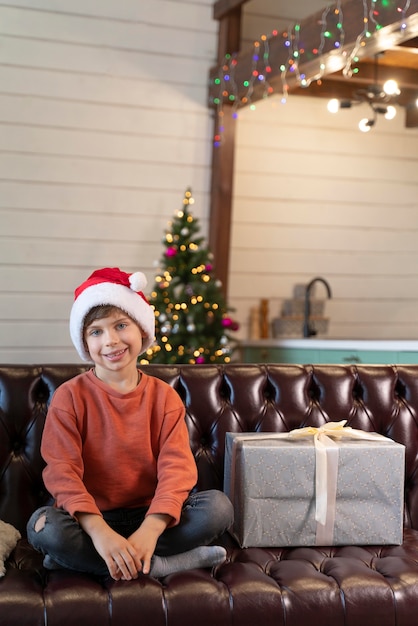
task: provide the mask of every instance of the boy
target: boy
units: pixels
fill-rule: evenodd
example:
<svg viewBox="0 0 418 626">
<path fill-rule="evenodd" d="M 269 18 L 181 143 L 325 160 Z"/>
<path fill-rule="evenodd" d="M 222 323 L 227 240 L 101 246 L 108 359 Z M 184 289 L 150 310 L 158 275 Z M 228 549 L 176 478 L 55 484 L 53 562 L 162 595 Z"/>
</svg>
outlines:
<svg viewBox="0 0 418 626">
<path fill-rule="evenodd" d="M 153 344 L 155 327 L 154 314 L 142 291 L 146 285 L 145 275 L 140 272 L 128 274 L 116 268 L 105 268 L 96 271 L 76 289 L 70 320 L 71 338 L 81 358 L 95 363 L 92 369 L 62 384 L 55 392 L 47 414 L 41 448 L 46 465 L 43 476 L 46 487 L 55 500 L 55 506 L 38 508 L 28 522 L 28 537 L 33 546 L 44 554 L 44 566 L 49 569 L 66 568 L 101 575 L 109 574 L 116 580 L 130 580 L 138 577 L 139 572 L 157 577 L 196 567 L 211 567 L 222 562 L 227 554 L 222 546 L 209 545 L 232 524 L 232 504 L 222 492 L 215 490 L 190 494 L 197 478 L 197 470 L 190 447 L 183 402 L 168 384 L 137 369 L 137 356 Z"/>
</svg>

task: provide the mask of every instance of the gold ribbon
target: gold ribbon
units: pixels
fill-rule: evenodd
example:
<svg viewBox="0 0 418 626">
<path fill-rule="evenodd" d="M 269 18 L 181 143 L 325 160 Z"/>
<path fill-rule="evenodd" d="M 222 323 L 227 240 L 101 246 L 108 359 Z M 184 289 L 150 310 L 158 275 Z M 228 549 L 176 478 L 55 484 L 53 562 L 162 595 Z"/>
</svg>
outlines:
<svg viewBox="0 0 418 626">
<path fill-rule="evenodd" d="M 339 445 L 333 440 L 345 438 L 353 438 L 367 440 L 379 440 L 386 439 L 382 435 L 375 433 L 370 433 L 344 426 L 347 420 L 343 420 L 339 422 L 329 422 L 320 427 L 306 427 L 292 430 L 288 434 L 289 438 L 296 439 L 313 436 L 315 449 L 315 519 L 317 523 L 316 545 L 332 545 L 336 510 L 336 500 L 339 454 Z"/>
</svg>

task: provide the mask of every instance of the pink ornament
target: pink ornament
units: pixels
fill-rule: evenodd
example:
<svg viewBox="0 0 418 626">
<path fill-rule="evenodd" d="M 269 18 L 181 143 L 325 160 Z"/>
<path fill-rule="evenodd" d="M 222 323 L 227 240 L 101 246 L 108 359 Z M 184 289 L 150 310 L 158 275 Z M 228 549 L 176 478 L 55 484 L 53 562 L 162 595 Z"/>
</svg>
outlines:
<svg viewBox="0 0 418 626">
<path fill-rule="evenodd" d="M 229 330 L 236 331 L 239 329 L 239 324 L 235 321 L 230 318 L 230 317 L 226 317 L 222 319 L 222 325 L 224 328 L 228 328 Z"/>
<path fill-rule="evenodd" d="M 203 364 L 205 362 L 205 358 L 202 356 L 200 356 L 196 358 L 196 363 L 199 364 Z"/>
<path fill-rule="evenodd" d="M 212 264 L 209 263 L 205 265 L 205 271 L 208 272 L 212 271 L 213 267 Z"/>
<path fill-rule="evenodd" d="M 168 247 L 165 253 L 167 257 L 172 257 L 176 256 L 177 252 L 177 249 L 174 247 Z"/>
</svg>

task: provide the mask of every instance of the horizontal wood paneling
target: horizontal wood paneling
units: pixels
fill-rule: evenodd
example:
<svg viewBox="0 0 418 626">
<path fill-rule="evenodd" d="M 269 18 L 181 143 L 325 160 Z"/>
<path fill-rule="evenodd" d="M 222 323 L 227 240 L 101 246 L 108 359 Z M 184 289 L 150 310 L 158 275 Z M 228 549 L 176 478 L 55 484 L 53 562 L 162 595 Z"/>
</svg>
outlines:
<svg viewBox="0 0 418 626">
<path fill-rule="evenodd" d="M 126 21 L 131 22 L 144 21 L 150 25 L 155 24 L 168 27 L 185 29 L 187 24 L 194 29 L 216 30 L 216 23 L 207 19 L 211 12 L 212 4 L 211 0 L 154 0 L 150 2 L 146 0 L 125 0 L 121 3 L 114 0 L 70 0 L 30 0 L 26 5 L 20 0 L 8 0 L 7 6 L 31 10 L 35 9 L 51 13 L 57 13 L 71 16 L 76 15 L 102 20 L 110 19 L 114 22 Z"/>
<path fill-rule="evenodd" d="M 290 96 L 285 104 L 279 104 L 276 97 L 267 102 L 263 102 L 262 116 L 257 114 L 258 107 L 248 115 L 243 109 L 239 114 L 240 138 L 240 152 L 249 147 L 255 150 L 260 149 L 277 151 L 277 135 L 271 132 L 271 127 L 280 124 L 280 153 L 284 156 L 296 154 L 302 159 L 307 155 L 313 154 L 326 156 L 331 153 L 340 156 L 351 156 L 365 158 L 373 156 L 373 164 L 381 164 L 388 160 L 399 159 L 401 163 L 416 157 L 416 132 L 403 133 L 405 114 L 403 109 L 398 108 L 396 119 L 389 121 L 379 117 L 378 123 L 379 133 L 358 134 L 358 121 L 369 113 L 368 107 L 362 105 L 358 108 L 342 110 L 337 114 L 333 115 L 327 112 L 327 99 L 305 101 L 304 97 Z M 300 152 L 300 144 L 304 144 L 304 151 Z M 311 114 L 316 119 L 313 125 Z M 311 115 L 306 115 L 307 109 Z"/>
<path fill-rule="evenodd" d="M 34 364 L 50 364 L 55 363 L 59 364 L 80 363 L 80 361 L 72 346 L 60 346 L 48 348 L 44 346 L 36 347 L 29 345 L 23 347 L 15 346 L 11 348 L 3 348 L 1 352 L 2 358 L 2 363 L 11 364 L 17 363 Z"/>
<path fill-rule="evenodd" d="M 69 317 L 68 312 L 72 304 L 72 293 L 70 288 L 70 292 L 58 292 L 52 293 L 32 292 L 28 291 L 24 293 L 18 292 L 14 293 L 11 291 L 5 292 L 2 297 L 2 313 L 4 317 L 4 322 L 11 324 L 23 322 L 24 325 L 27 321 L 27 309 L 30 308 L 31 314 L 31 321 L 39 323 L 54 322 L 68 322 Z M 11 334 L 8 341 L 6 339 L 8 333 L 4 332 L 4 340 L 12 347 L 14 340 L 14 333 Z"/>
<path fill-rule="evenodd" d="M 363 179 L 354 175 L 350 178 L 343 178 L 339 176 L 335 178 L 324 176 L 320 178 L 308 172 L 302 176 L 299 172 L 287 175 L 268 176 L 264 174 L 254 175 L 245 170 L 243 173 L 237 173 L 235 179 L 235 186 L 240 189 L 239 196 L 256 199 L 260 197 L 272 199 L 277 197 L 278 189 L 280 189 L 281 198 L 286 199 L 322 202 L 329 202 L 335 198 L 351 198 L 354 203 L 360 202 L 392 206 L 398 202 L 411 206 L 413 201 L 410 196 L 416 186 L 411 182 L 407 183 L 400 181 Z"/>
<path fill-rule="evenodd" d="M 2 140 L 2 152 L 60 157 L 70 156 L 125 163 L 132 161 L 140 163 L 144 161 L 151 163 L 156 163 L 160 166 L 175 161 L 180 165 L 194 165 L 204 167 L 206 163 L 206 146 L 203 137 L 199 145 L 198 139 L 185 139 L 180 145 L 177 137 L 159 137 L 132 135 L 128 134 L 120 135 L 71 130 L 24 127 L 11 124 L 0 125 Z"/>
<path fill-rule="evenodd" d="M 415 173 L 413 160 L 390 155 L 385 160 L 371 158 L 367 155 L 357 154 L 348 155 L 334 151 L 325 152 L 307 151 L 302 155 L 298 151 L 288 150 L 283 154 L 277 154 L 277 150 L 263 148 L 259 150 L 252 148 L 240 149 L 237 161 L 237 169 L 242 169 L 242 176 L 256 176 L 261 178 L 262 183 L 266 183 L 267 179 L 272 179 L 273 184 L 277 184 L 277 179 L 289 176 L 294 177 L 297 172 L 301 170 L 309 174 L 310 179 L 314 178 L 321 179 L 324 173 L 338 167 L 339 179 L 350 182 L 363 182 L 384 181 L 388 184 L 395 182 L 399 184 L 414 185 L 413 177 Z M 244 169 L 250 165 L 251 169 Z"/>
<path fill-rule="evenodd" d="M 174 213 L 181 208 L 185 189 L 191 187 L 195 199 L 194 214 L 199 218 L 203 236 L 208 231 L 212 114 L 207 107 L 207 74 L 215 59 L 217 23 L 212 19 L 211 1 L 127 0 L 89 0 L 25 0 L 0 4 L 0 288 L 3 296 L 0 317 L 0 360 L 4 362 L 74 362 L 79 359 L 69 339 L 68 320 L 74 288 L 99 266 L 119 266 L 127 271 L 144 270 L 151 291 L 163 250 L 162 240 Z"/>
<path fill-rule="evenodd" d="M 302 226 L 310 223 L 319 227 L 347 227 L 363 229 L 403 229 L 416 230 L 416 206 L 413 199 L 401 204 L 400 199 L 396 211 L 387 211 L 382 207 L 382 203 L 365 203 L 357 202 L 353 205 L 350 201 L 340 198 L 337 205 L 332 198 L 325 200 L 312 199 L 308 201 L 285 198 L 259 198 L 255 199 L 239 196 L 240 220 L 242 225 L 254 224 L 255 220 L 259 224 L 270 224 L 274 223 L 289 226 Z"/>
<path fill-rule="evenodd" d="M 350 270 L 352 276 L 363 276 L 366 267 L 368 276 L 385 276 L 389 277 L 408 276 L 416 276 L 418 264 L 418 250 L 407 251 L 403 250 L 395 251 L 369 251 L 371 250 L 357 251 L 354 255 L 351 247 L 347 250 L 311 250 L 294 248 L 286 250 L 285 242 L 280 239 L 280 249 L 258 249 L 236 248 L 231 269 L 235 273 L 239 273 L 244 267 L 247 275 L 260 273 L 273 274 L 280 268 L 282 272 L 289 271 L 292 276 L 305 275 L 308 266 L 312 274 L 319 275 L 327 274 L 328 276 L 337 275 Z"/>
<path fill-rule="evenodd" d="M 141 106 L 148 110 L 156 112 L 163 110 L 177 110 L 185 113 L 196 108 L 196 103 L 202 107 L 206 105 L 207 89 L 204 83 L 197 84 L 193 83 L 181 84 L 181 89 L 175 84 L 162 86 L 157 80 L 140 80 L 107 75 L 97 76 L 93 75 L 81 76 L 77 73 L 66 73 L 59 70 L 47 70 L 39 68 L 16 67 L 0 66 L 0 84 L 4 93 L 8 94 L 41 96 L 53 100 L 76 102 L 115 104 L 125 109 Z M 176 69 L 177 75 L 181 75 L 178 63 Z M 153 123 L 157 125 L 155 118 Z"/>
<path fill-rule="evenodd" d="M 249 224 L 243 225 L 235 224 L 232 244 L 238 240 L 240 247 L 250 248 L 256 238 L 257 242 L 256 248 L 266 250 L 277 250 L 278 247 L 290 250 L 299 249 L 303 254 L 306 250 L 324 252 L 333 251 L 337 254 L 341 251 L 372 251 L 393 253 L 397 251 L 402 252 L 416 250 L 418 233 L 417 229 L 405 230 L 376 229 L 375 233 L 360 227 L 337 227 L 317 226 L 307 223 L 293 228 L 282 224 L 273 224 L 256 226 Z"/>
<path fill-rule="evenodd" d="M 200 142 L 206 142 L 210 123 L 205 106 L 191 103 L 186 115 L 182 105 L 182 110 L 167 110 L 158 105 L 158 125 L 155 120 L 156 110 L 148 105 L 144 97 L 144 106 L 137 105 L 76 102 L 73 97 L 84 94 L 79 92 L 70 94 L 72 99 L 51 99 L 46 96 L 33 95 L 29 96 L 0 93 L 0 121 L 3 127 L 2 136 L 6 131 L 7 125 L 22 126 L 25 130 L 43 128 L 85 131 L 105 134 L 116 139 L 127 136 L 133 140 L 153 138 L 157 140 L 182 137 L 183 141 L 194 140 L 199 147 L 199 152 L 207 153 L 207 145 L 202 146 Z"/>
<path fill-rule="evenodd" d="M 358 131 L 359 111 L 341 111 L 336 117 L 328 113 L 322 100 L 294 96 L 283 106 L 268 100 L 258 104 L 255 111 L 242 110 L 237 121 L 238 150 L 236 159 L 229 297 L 241 325 L 239 336 L 248 337 L 248 311 L 264 298 L 269 299 L 271 319 L 280 315 L 283 301 L 292 297 L 295 285 L 303 285 L 316 276 L 324 276 L 332 286 L 333 298 L 326 304 L 326 314 L 330 319 L 329 336 L 352 338 L 418 338 L 418 328 L 418 131 L 405 128 L 402 112 L 391 122 L 381 119 L 367 136 Z"/>
<path fill-rule="evenodd" d="M 207 172 L 191 164 L 181 165 L 174 160 L 169 163 L 147 163 L 145 159 L 140 165 L 126 161 L 115 161 L 111 163 L 105 160 L 95 161 L 79 157 L 65 156 L 60 158 L 56 156 L 30 155 L 22 154 L 18 155 L 0 153 L 0 169 L 3 179 L 42 182 L 48 181 L 52 183 L 77 184 L 104 187 L 141 188 L 146 187 L 149 181 L 159 181 L 159 187 L 172 190 L 180 180 L 186 180 L 194 179 L 195 186 L 199 189 L 204 188 L 207 177 Z"/>
<path fill-rule="evenodd" d="M 162 235 L 167 224 L 166 220 L 150 215 L 145 217 L 140 215 L 137 217 L 115 213 L 98 216 L 89 214 L 81 215 L 77 219 L 67 213 L 60 213 L 59 209 L 52 213 L 47 213 L 18 210 L 4 211 L 2 213 L 2 227 L 3 236 L 42 238 L 46 233 L 53 240 L 71 237 L 75 242 L 98 240 L 103 242 L 118 243 L 120 247 L 124 242 L 141 244 L 152 240 L 153 233 L 157 230 Z"/>
<path fill-rule="evenodd" d="M 99 188 L 77 185 L 71 185 L 71 194 L 68 193 L 68 186 L 59 183 L 55 184 L 48 181 L 44 183 L 38 183 L 23 181 L 0 181 L 0 206 L 3 206 L 3 210 L 14 209 L 55 212 L 59 209 L 73 211 L 77 220 L 86 213 L 95 214 L 109 214 L 128 215 L 157 216 L 170 219 L 176 210 L 182 207 L 183 195 L 179 198 L 173 196 L 172 190 L 158 190 L 158 181 L 155 181 L 155 187 L 150 186 L 140 190 L 135 189 Z M 206 218 L 205 209 L 207 194 L 195 192 L 194 216 L 202 220 Z"/>
<path fill-rule="evenodd" d="M 50 348 L 55 346 L 62 347 L 66 346 L 66 342 L 62 341 L 68 331 L 68 323 L 64 322 L 48 321 L 48 333 L 43 333 L 44 320 L 38 323 L 25 320 L 22 324 L 14 322 L 10 324 L 6 322 L 2 324 L 0 334 L 0 340 L 1 344 L 5 349 L 9 349 L 15 346 L 21 348 L 29 347 L 29 349 L 34 347 L 39 348 Z M 16 328 L 20 331 L 16 334 Z M 10 340 L 13 336 L 13 341 Z"/>
<path fill-rule="evenodd" d="M 111 49 L 160 55 L 162 46 L 161 36 L 164 35 L 164 47 L 168 50 L 172 50 L 172 56 L 190 56 L 190 50 L 194 50 L 194 56 L 212 60 L 213 50 L 213 36 L 215 32 L 215 23 L 203 19 L 205 8 L 201 9 L 202 19 L 198 29 L 183 29 L 179 23 L 177 28 L 173 28 L 181 12 L 177 11 L 175 21 L 164 23 L 164 16 L 152 17 L 138 14 L 137 20 L 119 19 L 96 15 L 94 21 L 86 15 L 53 12 L 54 6 L 50 4 L 48 12 L 28 8 L 24 9 L 10 6 L 0 6 L 0 22 L 7 25 L 7 36 L 41 40 L 63 44 L 77 45 L 80 53 L 84 47 L 105 47 Z M 161 3 L 166 11 L 168 6 L 173 17 L 173 3 Z M 55 34 L 59 32 L 59 40 Z M 187 11 L 190 5 L 186 6 Z"/>
<path fill-rule="evenodd" d="M 154 244 L 147 241 L 115 241 L 102 238 L 99 244 L 96 239 L 88 238 L 83 240 L 65 239 L 61 236 L 53 239 L 38 234 L 31 237 L 4 237 L 0 238 L 2 253 L 8 261 L 7 273 L 12 266 L 24 266 L 28 264 L 40 267 L 47 267 L 53 264 L 57 267 L 66 267 L 70 266 L 87 267 L 92 263 L 92 247 L 94 247 L 94 263 L 99 267 L 109 266 L 137 267 L 149 274 L 149 281 L 153 280 L 154 270 L 154 262 L 157 263 L 160 259 L 154 256 L 156 251 Z M 11 316 L 11 308 L 7 314 L 5 301 L 2 299 L 2 313 L 7 317 Z M 28 311 L 22 310 L 22 314 L 26 315 Z M 15 315 L 20 314 L 17 309 Z M 15 289 L 20 289 L 18 284 Z"/>
<path fill-rule="evenodd" d="M 365 273 L 361 276 L 345 275 L 327 275 L 326 277 L 331 286 L 334 298 L 343 297 L 347 299 L 385 299 L 396 301 L 408 300 L 407 293 L 411 294 L 415 303 L 418 290 L 418 276 L 398 276 L 391 279 L 385 276 L 370 276 Z M 291 275 L 278 272 L 274 274 L 259 274 L 256 280 L 251 280 L 251 290 L 252 296 L 259 299 L 269 296 L 265 294 L 278 294 L 282 293 L 291 294 L 294 283 Z M 245 293 L 249 283 L 247 273 L 234 274 L 233 288 L 231 287 L 231 299 L 232 303 L 235 294 Z M 297 283 L 303 283 L 302 277 L 298 277 Z M 398 302 L 399 306 L 402 306 L 402 302 Z M 313 276 L 309 275 L 308 280 Z"/>
<path fill-rule="evenodd" d="M 144 80 L 149 81 L 176 84 L 182 75 L 188 77 L 187 82 L 201 85 L 206 83 L 206 79 L 202 74 L 196 60 L 187 56 L 167 55 L 163 62 L 159 55 L 145 51 L 130 51 L 107 48 L 88 47 L 83 45 L 74 45 L 53 41 L 52 42 L 26 39 L 24 46 L 20 37 L 1 35 L 0 40 L 2 52 L 2 62 L 7 65 L 17 67 L 21 66 L 51 70 L 57 70 L 61 73 L 76 73 L 80 75 L 115 76 L 139 82 Z"/>
</svg>

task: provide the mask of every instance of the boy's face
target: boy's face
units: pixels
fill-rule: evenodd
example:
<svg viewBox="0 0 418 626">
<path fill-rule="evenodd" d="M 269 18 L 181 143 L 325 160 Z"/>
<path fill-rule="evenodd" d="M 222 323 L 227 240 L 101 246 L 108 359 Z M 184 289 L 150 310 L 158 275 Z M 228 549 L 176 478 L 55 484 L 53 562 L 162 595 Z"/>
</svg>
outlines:
<svg viewBox="0 0 418 626">
<path fill-rule="evenodd" d="M 93 320 L 85 329 L 84 336 L 84 340 L 91 358 L 96 365 L 108 369 L 115 370 L 120 369 L 133 362 L 136 364 L 137 358 L 142 350 L 142 333 L 140 327 L 125 312 L 116 309 L 107 316 L 100 319 Z"/>
</svg>

